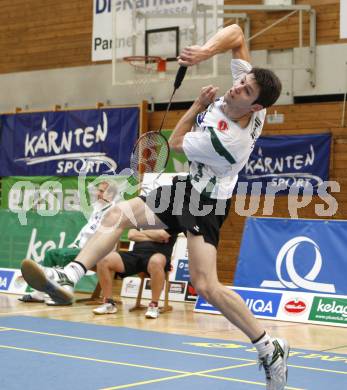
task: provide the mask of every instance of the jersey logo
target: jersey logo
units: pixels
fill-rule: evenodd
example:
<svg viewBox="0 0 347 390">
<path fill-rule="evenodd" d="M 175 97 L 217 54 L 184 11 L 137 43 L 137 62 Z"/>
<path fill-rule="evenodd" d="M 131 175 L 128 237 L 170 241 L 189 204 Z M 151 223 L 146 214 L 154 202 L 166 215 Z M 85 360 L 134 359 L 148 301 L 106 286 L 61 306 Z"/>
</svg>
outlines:
<svg viewBox="0 0 347 390">
<path fill-rule="evenodd" d="M 198 225 L 195 225 L 193 228 L 193 230 L 197 232 L 198 234 L 200 230 L 200 229 Z"/>
<path fill-rule="evenodd" d="M 202 123 L 207 112 L 208 111 L 204 111 L 200 113 L 199 113 L 196 118 L 196 122 L 199 127 Z"/>
<path fill-rule="evenodd" d="M 228 123 L 227 125 L 226 121 L 222 120 L 219 120 L 217 126 L 218 130 L 223 131 L 227 130 L 228 128 Z"/>
</svg>

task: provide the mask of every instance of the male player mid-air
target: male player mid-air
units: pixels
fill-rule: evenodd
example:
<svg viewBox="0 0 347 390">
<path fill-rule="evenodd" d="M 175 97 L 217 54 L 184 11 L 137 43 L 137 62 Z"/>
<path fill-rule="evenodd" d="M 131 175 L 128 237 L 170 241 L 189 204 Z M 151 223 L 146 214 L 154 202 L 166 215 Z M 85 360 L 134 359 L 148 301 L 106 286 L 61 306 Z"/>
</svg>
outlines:
<svg viewBox="0 0 347 390">
<path fill-rule="evenodd" d="M 69 302 L 74 296 L 63 287 L 67 284 L 74 284 L 92 267 L 113 249 L 123 230 L 135 225 L 139 227 L 149 226 L 149 220 L 158 228 L 166 227 L 178 232 L 183 231 L 187 234 L 190 274 L 193 285 L 199 294 L 221 311 L 226 318 L 248 336 L 258 352 L 259 360 L 265 371 L 267 388 L 273 390 L 283 390 L 286 384 L 289 347 L 285 340 L 270 337 L 237 293 L 228 289 L 219 282 L 217 274 L 217 247 L 219 239 L 219 231 L 228 214 L 232 193 L 238 177 L 238 173 L 245 165 L 264 124 L 266 108 L 275 103 L 281 93 L 281 82 L 274 73 L 266 69 L 252 68 L 243 32 L 238 25 L 234 24 L 219 31 L 202 46 L 192 46 L 184 49 L 178 59 L 180 65 L 191 66 L 228 50 L 232 51 L 231 67 L 234 85 L 220 98 L 216 99 L 217 88 L 211 85 L 204 87 L 190 108 L 178 122 L 169 140 L 172 150 L 183 152 L 190 162 L 190 174 L 186 177 L 174 177 L 172 185 L 160 187 L 146 196 L 141 196 L 114 206 L 106 214 L 99 229 L 89 241 L 74 261 L 55 274 L 55 278 L 49 279 L 44 269 L 31 260 L 23 261 L 22 272 L 27 282 L 35 288 L 46 292 L 55 300 Z M 167 207 L 159 207 L 165 202 Z"/>
</svg>

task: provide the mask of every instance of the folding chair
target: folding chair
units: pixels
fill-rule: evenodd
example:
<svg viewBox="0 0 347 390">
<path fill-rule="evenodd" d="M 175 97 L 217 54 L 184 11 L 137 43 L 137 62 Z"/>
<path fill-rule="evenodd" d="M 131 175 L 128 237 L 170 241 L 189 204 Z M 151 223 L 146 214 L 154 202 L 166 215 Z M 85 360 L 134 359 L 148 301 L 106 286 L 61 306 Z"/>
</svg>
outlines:
<svg viewBox="0 0 347 390">
<path fill-rule="evenodd" d="M 144 272 L 142 272 L 137 275 L 139 276 L 141 280 L 135 305 L 131 308 L 129 310 L 130 312 L 147 308 L 147 306 L 141 304 L 142 294 L 145 278 L 149 278 L 149 274 Z M 172 306 L 168 304 L 169 298 L 169 292 L 170 288 L 169 275 L 170 271 L 166 271 L 165 273 L 165 277 L 164 304 L 163 306 L 159 308 L 160 313 L 168 312 L 173 310 Z"/>
</svg>

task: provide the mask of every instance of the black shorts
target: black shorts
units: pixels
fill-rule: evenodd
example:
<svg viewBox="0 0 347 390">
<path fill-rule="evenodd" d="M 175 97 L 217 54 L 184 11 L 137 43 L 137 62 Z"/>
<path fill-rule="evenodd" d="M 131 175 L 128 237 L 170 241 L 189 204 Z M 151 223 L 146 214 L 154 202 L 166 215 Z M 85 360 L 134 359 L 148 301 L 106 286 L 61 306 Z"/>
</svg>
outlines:
<svg viewBox="0 0 347 390">
<path fill-rule="evenodd" d="M 155 254 L 159 252 L 156 251 L 146 250 L 135 250 L 137 251 L 118 252 L 122 259 L 125 269 L 124 273 L 116 274 L 123 278 L 129 276 L 134 275 L 141 272 L 147 272 L 147 269 L 150 258 Z M 169 258 L 164 255 L 166 259 L 165 271 L 169 271 L 170 269 L 171 258 Z"/>
<path fill-rule="evenodd" d="M 162 186 L 154 190 L 145 196 L 140 196 L 155 214 L 167 227 L 171 231 L 178 233 L 182 232 L 185 233 L 188 231 L 195 235 L 202 235 L 205 241 L 213 245 L 217 248 L 219 240 L 219 231 L 228 214 L 230 207 L 231 199 L 212 199 L 203 196 L 194 189 L 188 176 L 175 176 L 172 185 Z"/>
</svg>

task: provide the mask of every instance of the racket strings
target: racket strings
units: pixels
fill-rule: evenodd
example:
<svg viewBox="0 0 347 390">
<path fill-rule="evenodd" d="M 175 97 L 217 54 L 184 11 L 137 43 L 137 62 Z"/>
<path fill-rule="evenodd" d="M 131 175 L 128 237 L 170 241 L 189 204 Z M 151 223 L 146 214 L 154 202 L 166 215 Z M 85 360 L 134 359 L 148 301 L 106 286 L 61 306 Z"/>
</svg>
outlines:
<svg viewBox="0 0 347 390">
<path fill-rule="evenodd" d="M 167 161 L 169 152 L 169 148 L 168 143 L 164 136 L 157 132 L 149 132 L 140 137 L 134 149 L 131 160 L 131 168 L 134 172 L 139 174 L 150 173 L 154 173 L 161 172 L 165 168 Z"/>
</svg>

